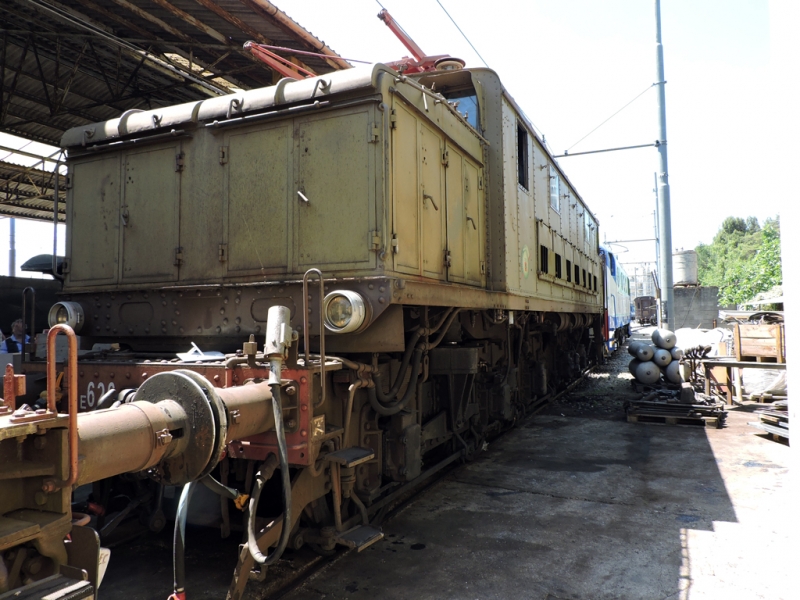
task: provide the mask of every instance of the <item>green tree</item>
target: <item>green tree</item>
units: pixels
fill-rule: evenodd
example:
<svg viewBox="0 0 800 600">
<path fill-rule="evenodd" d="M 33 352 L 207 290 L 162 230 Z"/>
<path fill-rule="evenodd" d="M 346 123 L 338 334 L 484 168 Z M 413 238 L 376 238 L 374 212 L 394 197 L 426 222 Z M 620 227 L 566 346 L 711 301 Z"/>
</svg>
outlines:
<svg viewBox="0 0 800 600">
<path fill-rule="evenodd" d="M 755 217 L 744 219 L 737 217 L 728 217 L 723 222 L 712 243 L 707 245 L 703 244 L 697 247 L 699 281 L 703 285 L 720 287 L 720 304 L 741 304 L 751 299 L 757 294 L 782 283 L 782 277 L 780 255 L 780 223 L 778 218 L 766 220 L 762 229 Z"/>
</svg>

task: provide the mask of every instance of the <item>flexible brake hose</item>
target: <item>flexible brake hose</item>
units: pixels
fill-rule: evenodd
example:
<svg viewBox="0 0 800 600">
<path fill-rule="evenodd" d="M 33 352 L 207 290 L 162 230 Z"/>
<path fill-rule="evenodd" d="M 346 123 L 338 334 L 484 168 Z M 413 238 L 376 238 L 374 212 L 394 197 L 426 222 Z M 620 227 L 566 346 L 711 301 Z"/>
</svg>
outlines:
<svg viewBox="0 0 800 600">
<path fill-rule="evenodd" d="M 281 387 L 278 382 L 270 386 L 272 393 L 273 411 L 278 448 L 284 499 L 284 507 L 281 533 L 278 544 L 274 551 L 268 555 L 262 554 L 258 546 L 255 530 L 255 519 L 256 511 L 261 492 L 266 481 L 271 477 L 274 467 L 267 473 L 269 466 L 270 456 L 256 475 L 252 493 L 249 503 L 249 511 L 247 523 L 247 539 L 248 549 L 255 562 L 261 565 L 269 566 L 278 560 L 287 546 L 292 524 L 291 514 L 292 496 L 287 449 L 283 421 L 281 401 Z"/>
<path fill-rule="evenodd" d="M 374 373 L 376 395 L 381 402 L 387 403 L 395 399 L 403 382 L 414 349 L 421 335 L 421 331 L 415 331 L 407 345 L 397 376 L 388 393 L 383 394 L 380 378 L 380 371 Z"/>
<path fill-rule="evenodd" d="M 376 370 L 373 376 L 375 381 L 375 394 L 378 400 L 384 404 L 392 402 L 395 398 L 404 380 L 412 353 L 424 331 L 425 330 L 419 329 L 414 332 L 407 345 L 397 376 L 388 393 L 384 393 L 382 389 L 380 372 Z M 428 329 L 426 335 L 433 334 L 440 330 L 440 333 L 435 342 L 428 344 L 427 349 L 435 347 L 440 343 L 460 309 L 456 309 L 450 308 L 441 315 L 437 322 L 432 328 Z"/>
<path fill-rule="evenodd" d="M 174 593 L 171 595 L 169 600 L 185 600 L 185 570 L 184 566 L 185 554 L 185 528 L 190 498 L 194 491 L 196 482 L 191 482 L 184 486 L 180 497 L 175 521 L 173 545 Z"/>
<path fill-rule="evenodd" d="M 378 386 L 377 383 L 374 387 L 368 388 L 368 395 L 371 406 L 377 413 L 383 416 L 391 416 L 396 414 L 403 410 L 411 398 L 414 394 L 417 384 L 423 351 L 418 347 L 414 352 L 412 371 L 405 393 L 399 401 L 388 406 L 380 402 L 377 397 L 376 390 Z"/>
</svg>

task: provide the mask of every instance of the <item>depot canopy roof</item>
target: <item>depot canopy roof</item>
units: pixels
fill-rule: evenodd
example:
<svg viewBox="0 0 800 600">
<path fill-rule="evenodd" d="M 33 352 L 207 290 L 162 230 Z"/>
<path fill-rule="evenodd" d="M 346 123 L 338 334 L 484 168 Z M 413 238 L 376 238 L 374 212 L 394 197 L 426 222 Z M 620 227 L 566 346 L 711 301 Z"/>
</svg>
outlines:
<svg viewBox="0 0 800 600">
<path fill-rule="evenodd" d="M 112 119 L 131 109 L 147 110 L 270 85 L 282 77 L 242 48 L 246 40 L 326 55 L 322 57 L 279 53 L 311 72 L 321 74 L 350 67 L 338 54 L 267 0 L 43 0 L 1 0 L 0 5 L 0 78 L 4 87 L 0 102 L 0 131 L 55 146 L 66 129 Z M 46 162 L 40 173 L 20 172 L 20 161 L 12 157 L 0 160 L 0 214 L 33 218 L 52 217 L 53 183 L 45 181 L 55 166 Z"/>
</svg>

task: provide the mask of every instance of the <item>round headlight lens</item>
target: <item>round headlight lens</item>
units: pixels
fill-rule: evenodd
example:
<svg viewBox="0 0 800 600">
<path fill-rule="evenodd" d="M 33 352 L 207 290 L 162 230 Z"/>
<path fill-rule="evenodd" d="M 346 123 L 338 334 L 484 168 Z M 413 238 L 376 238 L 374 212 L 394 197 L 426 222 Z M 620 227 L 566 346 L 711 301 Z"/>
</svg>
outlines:
<svg viewBox="0 0 800 600">
<path fill-rule="evenodd" d="M 358 330 L 364 322 L 366 317 L 366 306 L 362 297 L 355 292 L 347 290 L 340 290 L 329 293 L 324 299 L 324 315 L 326 328 L 335 333 L 348 333 Z"/>
<path fill-rule="evenodd" d="M 60 324 L 65 324 L 71 327 L 77 334 L 83 324 L 84 320 L 84 315 L 83 310 L 80 304 L 75 302 L 59 302 L 52 306 L 48 314 L 48 323 L 50 327 Z"/>
<path fill-rule="evenodd" d="M 351 321 L 353 313 L 352 303 L 344 296 L 338 295 L 331 299 L 327 308 L 327 318 L 331 325 L 340 329 L 345 328 Z"/>
</svg>

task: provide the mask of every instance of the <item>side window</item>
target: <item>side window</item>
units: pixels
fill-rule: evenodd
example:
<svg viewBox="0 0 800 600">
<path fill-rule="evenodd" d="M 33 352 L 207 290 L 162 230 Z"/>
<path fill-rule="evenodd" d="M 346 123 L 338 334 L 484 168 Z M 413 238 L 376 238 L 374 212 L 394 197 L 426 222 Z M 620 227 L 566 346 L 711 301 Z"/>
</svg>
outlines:
<svg viewBox="0 0 800 600">
<path fill-rule="evenodd" d="M 562 258 L 560 254 L 556 253 L 555 256 L 555 277 L 561 280 L 562 276 Z"/>
<path fill-rule="evenodd" d="M 549 270 L 548 268 L 549 264 L 549 255 L 548 248 L 542 244 L 540 247 L 540 272 L 547 274 Z"/>
<path fill-rule="evenodd" d="M 518 184 L 525 189 L 529 191 L 528 148 L 528 132 L 519 122 L 517 125 L 517 157 L 518 179 Z"/>
<path fill-rule="evenodd" d="M 571 282 L 572 280 L 572 263 L 569 259 L 566 262 L 566 276 L 567 282 Z"/>
<path fill-rule="evenodd" d="M 550 203 L 552 208 L 557 211 L 560 211 L 560 180 L 556 169 L 552 165 L 549 167 L 550 187 Z"/>
<path fill-rule="evenodd" d="M 576 285 L 580 285 L 580 268 L 578 264 L 574 264 L 574 280 Z"/>
</svg>

